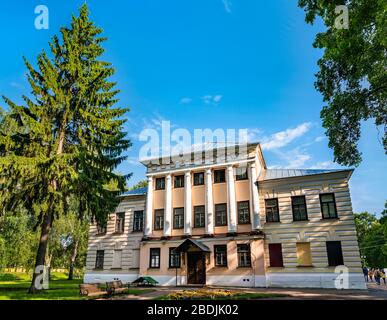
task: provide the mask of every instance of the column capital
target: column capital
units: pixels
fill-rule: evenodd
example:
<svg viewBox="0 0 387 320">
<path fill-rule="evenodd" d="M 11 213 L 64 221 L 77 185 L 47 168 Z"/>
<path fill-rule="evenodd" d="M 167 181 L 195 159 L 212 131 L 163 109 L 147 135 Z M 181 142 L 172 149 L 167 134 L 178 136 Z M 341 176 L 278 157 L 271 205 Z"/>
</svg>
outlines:
<svg viewBox="0 0 387 320">
<path fill-rule="evenodd" d="M 171 179 L 171 173 L 167 173 L 165 176 L 166 179 Z"/>
<path fill-rule="evenodd" d="M 191 174 L 191 170 L 188 170 L 184 171 L 185 176 L 190 176 Z"/>
<path fill-rule="evenodd" d="M 212 169 L 210 168 L 206 168 L 208 169 L 205 169 L 206 174 L 212 174 Z"/>
<path fill-rule="evenodd" d="M 256 166 L 255 162 L 250 162 L 249 164 L 250 168 L 255 168 Z"/>
<path fill-rule="evenodd" d="M 148 175 L 147 178 L 148 181 L 152 181 L 153 180 L 153 176 Z"/>
<path fill-rule="evenodd" d="M 233 170 L 234 166 L 232 164 L 228 164 L 230 165 L 227 165 L 227 170 L 230 170 L 228 171 Z"/>
</svg>

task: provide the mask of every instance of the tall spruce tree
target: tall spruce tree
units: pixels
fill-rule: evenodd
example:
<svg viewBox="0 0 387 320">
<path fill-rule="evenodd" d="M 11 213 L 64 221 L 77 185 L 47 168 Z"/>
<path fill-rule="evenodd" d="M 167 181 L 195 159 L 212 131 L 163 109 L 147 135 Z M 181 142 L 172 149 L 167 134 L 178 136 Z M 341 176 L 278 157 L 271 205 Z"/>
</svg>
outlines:
<svg viewBox="0 0 387 320">
<path fill-rule="evenodd" d="M 115 71 L 111 64 L 102 60 L 104 50 L 100 44 L 107 39 L 101 36 L 102 30 L 94 25 L 90 20 L 87 5 L 82 5 L 78 17 L 73 16 L 70 26 L 61 28 L 61 38 L 55 35 L 50 42 L 51 55 L 43 51 L 37 58 L 37 69 L 24 58 L 28 71 L 27 77 L 32 90 L 30 96 L 23 96 L 24 104 L 18 105 L 7 98 L 3 97 L 9 108 L 5 118 L 6 124 L 0 132 L 0 149 L 2 153 L 0 159 L 0 206 L 9 212 L 21 205 L 37 216 L 40 229 L 40 240 L 36 258 L 36 266 L 44 265 L 48 238 L 55 219 L 66 212 L 70 200 L 74 197 L 79 201 L 78 218 L 95 220 L 102 225 L 106 223 L 108 213 L 114 210 L 118 203 L 117 194 L 124 190 L 126 180 L 129 176 L 117 175 L 114 170 L 125 158 L 121 153 L 131 145 L 122 129 L 125 121 L 122 117 L 129 109 L 114 107 L 118 100 L 116 96 L 119 92 L 115 87 L 116 83 L 109 80 Z M 35 271 L 29 292 L 33 293 L 40 290 L 40 286 L 34 282 L 38 275 Z M 118 186 L 116 190 L 106 187 L 113 182 Z"/>
</svg>

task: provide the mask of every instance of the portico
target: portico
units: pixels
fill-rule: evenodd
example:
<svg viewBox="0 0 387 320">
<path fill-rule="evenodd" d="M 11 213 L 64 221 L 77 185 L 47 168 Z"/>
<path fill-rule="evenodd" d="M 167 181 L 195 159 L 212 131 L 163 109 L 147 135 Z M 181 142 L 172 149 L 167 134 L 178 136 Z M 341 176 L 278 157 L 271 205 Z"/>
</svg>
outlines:
<svg viewBox="0 0 387 320">
<path fill-rule="evenodd" d="M 215 228 L 231 235 L 236 234 L 238 230 L 238 211 L 237 202 L 241 199 L 249 202 L 251 227 L 250 231 L 255 231 L 260 229 L 258 190 L 254 184 L 257 177 L 256 161 L 251 161 L 244 164 L 248 170 L 246 181 L 248 189 L 244 188 L 241 192 L 236 192 L 235 177 L 235 169 L 239 166 L 236 164 L 222 164 L 204 168 L 194 167 L 191 169 L 171 170 L 162 174 L 153 173 L 148 175 L 148 191 L 145 222 L 145 227 L 144 238 L 150 238 L 155 237 L 154 228 L 154 218 L 155 210 L 164 209 L 164 218 L 162 232 L 162 237 L 167 238 L 181 235 L 187 237 L 191 237 L 193 233 L 195 217 L 194 207 L 199 205 L 204 206 L 205 214 L 204 236 L 213 236 L 215 233 Z M 204 193 L 204 198 L 201 200 L 195 199 L 196 194 L 191 191 L 196 186 L 193 182 L 193 175 L 196 173 L 202 173 L 204 177 L 203 181 Z M 165 179 L 165 184 L 162 205 L 154 206 L 155 179 Z M 219 221 L 216 220 L 216 214 L 215 210 L 216 204 L 224 203 L 227 213 L 225 228 L 220 228 Z M 177 207 L 184 209 L 184 221 L 183 226 L 177 227 L 175 222 L 174 211 Z M 223 169 L 225 173 L 225 179 L 220 182 L 214 181 L 214 171 L 222 171 Z M 183 186 L 178 186 L 174 185 L 174 178 L 183 176 L 184 182 Z"/>
</svg>

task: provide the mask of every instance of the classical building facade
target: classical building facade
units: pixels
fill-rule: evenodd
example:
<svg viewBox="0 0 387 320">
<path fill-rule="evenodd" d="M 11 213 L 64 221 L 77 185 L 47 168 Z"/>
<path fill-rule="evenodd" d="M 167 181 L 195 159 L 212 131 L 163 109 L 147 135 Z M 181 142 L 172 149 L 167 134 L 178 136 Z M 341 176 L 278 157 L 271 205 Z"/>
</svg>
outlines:
<svg viewBox="0 0 387 320">
<path fill-rule="evenodd" d="M 313 170 L 267 169 L 259 144 L 249 144 L 242 156 L 240 152 L 232 154 L 215 149 L 210 156 L 201 152 L 190 154 L 189 161 L 176 159 L 155 159 L 145 162 L 147 169 L 148 188 L 131 191 L 122 195 L 122 200 L 115 213 L 110 215 L 107 226 L 90 225 L 90 229 L 85 282 L 102 282 L 115 279 L 130 282 L 141 276 L 151 276 L 162 285 L 198 285 L 264 287 L 313 287 L 365 289 L 348 184 L 353 170 Z"/>
</svg>

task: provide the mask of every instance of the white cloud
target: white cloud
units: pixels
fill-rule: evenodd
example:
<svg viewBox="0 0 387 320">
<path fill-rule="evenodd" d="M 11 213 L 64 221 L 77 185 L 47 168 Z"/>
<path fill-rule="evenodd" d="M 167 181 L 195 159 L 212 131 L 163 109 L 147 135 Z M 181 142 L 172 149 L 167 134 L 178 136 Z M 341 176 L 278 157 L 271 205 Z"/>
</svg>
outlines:
<svg viewBox="0 0 387 320">
<path fill-rule="evenodd" d="M 161 129 L 162 123 L 163 121 L 167 121 L 164 118 L 157 114 L 153 116 L 155 117 L 150 119 L 144 118 L 142 119 L 143 123 L 143 128 L 146 129 L 153 129 L 157 130 Z"/>
<path fill-rule="evenodd" d="M 213 99 L 214 102 L 216 103 L 220 102 L 221 98 L 222 100 L 222 95 L 215 95 Z"/>
<path fill-rule="evenodd" d="M 247 129 L 247 141 L 250 142 L 259 142 L 259 137 L 261 133 L 261 130 L 257 128 L 249 128 L 251 129 Z"/>
<path fill-rule="evenodd" d="M 206 95 L 202 97 L 203 100 L 205 104 L 210 104 L 217 105 L 221 100 L 223 96 L 219 94 L 215 95 Z"/>
<path fill-rule="evenodd" d="M 183 97 L 180 101 L 180 103 L 184 104 L 188 104 L 192 102 L 192 99 L 188 97 Z"/>
<path fill-rule="evenodd" d="M 322 161 L 324 162 L 319 162 L 314 165 L 313 168 L 318 169 L 327 169 L 331 167 L 333 163 L 330 161 Z"/>
<path fill-rule="evenodd" d="M 311 122 L 307 122 L 299 125 L 295 128 L 290 128 L 283 131 L 278 132 L 268 137 L 263 138 L 261 143 L 262 149 L 267 150 L 271 150 L 281 148 L 287 145 L 297 138 L 303 135 L 308 132 L 311 127 Z"/>
<path fill-rule="evenodd" d="M 317 163 L 311 166 L 311 168 L 316 169 L 337 169 L 341 166 L 329 160 L 327 161 L 317 162 Z"/>
<path fill-rule="evenodd" d="M 299 169 L 304 168 L 306 163 L 311 159 L 311 155 L 306 152 L 305 150 L 301 150 L 300 148 L 296 148 L 289 151 L 285 152 L 275 149 L 272 150 L 278 157 L 282 162 L 281 164 L 277 164 L 270 167 L 271 168 L 276 168 L 295 169 Z"/>
<path fill-rule="evenodd" d="M 162 125 L 162 121 L 164 121 L 164 119 L 162 117 L 158 116 L 155 118 L 153 118 L 149 120 L 150 127 L 152 127 L 156 129 L 160 129 Z"/>
<path fill-rule="evenodd" d="M 231 0 L 222 0 L 224 7 L 227 13 L 232 13 L 231 9 L 232 5 L 232 4 Z"/>
<path fill-rule="evenodd" d="M 148 129 L 152 129 L 157 131 L 161 131 L 164 123 L 164 127 L 165 127 L 169 125 L 171 129 L 177 127 L 177 125 L 173 123 L 172 122 L 172 121 L 167 119 L 163 117 L 158 114 L 154 114 L 152 118 L 142 118 L 142 125 L 140 121 L 140 123 L 138 126 L 140 130 L 139 131 L 137 135 L 139 135 L 142 130 Z"/>
<path fill-rule="evenodd" d="M 204 98 L 203 99 L 204 103 L 209 104 L 210 104 L 212 100 L 212 96 L 210 95 L 206 95 L 202 97 Z"/>
<path fill-rule="evenodd" d="M 294 158 L 290 159 L 286 168 L 300 168 L 304 167 L 305 163 L 312 158 L 311 157 L 311 156 L 307 154 L 296 154 Z"/>
<path fill-rule="evenodd" d="M 316 142 L 320 142 L 324 140 L 326 138 L 323 136 L 320 136 L 316 137 L 314 141 Z"/>
</svg>

